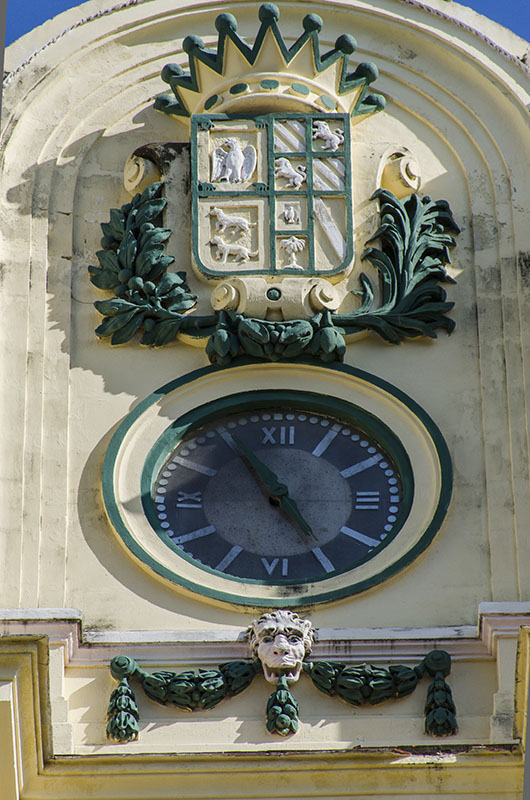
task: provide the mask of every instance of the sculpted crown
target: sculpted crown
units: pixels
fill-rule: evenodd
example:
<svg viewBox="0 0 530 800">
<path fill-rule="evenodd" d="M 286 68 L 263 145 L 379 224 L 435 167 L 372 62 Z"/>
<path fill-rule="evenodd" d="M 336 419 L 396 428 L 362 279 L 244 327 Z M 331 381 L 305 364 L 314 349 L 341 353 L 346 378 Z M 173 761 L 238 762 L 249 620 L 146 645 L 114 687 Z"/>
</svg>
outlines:
<svg viewBox="0 0 530 800">
<path fill-rule="evenodd" d="M 278 26 L 279 9 L 271 3 L 264 3 L 259 10 L 260 27 L 252 47 L 246 44 L 237 32 L 237 19 L 230 13 L 219 14 L 215 22 L 218 33 L 217 50 L 208 49 L 200 37 L 192 35 L 184 38 L 183 47 L 189 58 L 189 73 L 185 73 L 179 64 L 167 64 L 162 71 L 162 79 L 171 87 L 173 94 L 162 94 L 155 100 L 155 108 L 171 115 L 187 118 L 196 113 L 213 112 L 229 113 L 234 112 L 259 113 L 272 107 L 289 110 L 309 110 L 348 113 L 353 117 L 360 117 L 385 108 L 385 97 L 368 92 L 368 87 L 378 76 L 377 66 L 370 62 L 359 63 L 353 72 L 348 72 L 348 62 L 357 45 L 353 36 L 344 33 L 337 38 L 334 48 L 321 55 L 318 35 L 324 22 L 317 14 L 307 14 L 303 20 L 303 34 L 288 48 Z"/>
</svg>

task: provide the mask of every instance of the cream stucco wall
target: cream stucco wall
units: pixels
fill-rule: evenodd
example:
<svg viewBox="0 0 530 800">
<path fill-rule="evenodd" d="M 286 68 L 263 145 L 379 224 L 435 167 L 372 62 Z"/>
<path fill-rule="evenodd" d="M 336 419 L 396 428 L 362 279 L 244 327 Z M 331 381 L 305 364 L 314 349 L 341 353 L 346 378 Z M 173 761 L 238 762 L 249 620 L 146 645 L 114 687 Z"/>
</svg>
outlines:
<svg viewBox="0 0 530 800">
<path fill-rule="evenodd" d="M 104 297 L 87 278 L 109 209 L 129 200 L 122 183 L 126 158 L 148 142 L 187 142 L 187 126 L 152 109 L 153 98 L 165 89 L 158 74 L 170 60 L 186 64 L 181 38 L 192 32 L 215 44 L 214 19 L 225 3 L 152 1 L 116 4 L 91 0 L 22 38 L 7 50 L 3 114 L 1 227 L 3 315 L 0 453 L 1 470 L 0 605 L 7 609 L 80 609 L 86 635 L 107 635 L 116 653 L 120 639 L 135 655 L 134 636 L 147 636 L 153 647 L 147 662 L 171 668 L 171 652 L 157 655 L 155 644 L 171 631 L 195 643 L 190 656 L 200 658 L 200 641 L 231 640 L 228 657 L 238 653 L 237 637 L 256 613 L 186 595 L 140 566 L 121 544 L 106 518 L 101 497 L 101 469 L 108 443 L 119 422 L 151 391 L 208 363 L 204 350 L 179 342 L 157 351 L 133 343 L 115 349 L 93 335 L 100 318 L 92 303 Z M 425 554 L 391 580 L 352 598 L 309 609 L 314 626 L 326 630 L 387 630 L 363 650 L 362 659 L 385 661 L 389 654 L 380 643 L 396 629 L 414 628 L 425 652 L 439 639 L 449 651 L 461 636 L 475 642 L 480 603 L 510 603 L 516 622 L 530 597 L 530 505 L 528 473 L 528 319 L 530 295 L 529 71 L 523 59 L 529 45 L 463 6 L 438 0 L 425 4 L 400 0 L 351 0 L 347 2 L 279 3 L 283 36 L 296 39 L 306 7 L 324 17 L 321 48 L 331 47 L 339 33 L 352 32 L 360 44 L 352 63 L 373 60 L 381 71 L 374 88 L 387 97 L 387 109 L 353 127 L 354 195 L 357 259 L 350 286 L 356 286 L 364 243 L 377 224 L 377 208 L 367 199 L 376 187 L 381 153 L 390 146 L 408 147 L 422 168 L 422 193 L 448 200 L 461 229 L 450 270 L 458 284 L 448 289 L 457 330 L 452 335 L 390 347 L 370 334 L 348 344 L 345 362 L 385 379 L 419 403 L 443 432 L 453 459 L 456 487 L 446 521 Z M 457 743 L 513 746 L 513 675 L 517 621 L 502 657 L 494 646 L 478 658 L 472 647 L 461 658 L 467 669 L 454 677 L 464 718 Z M 104 669 L 105 649 L 94 666 L 84 650 L 79 663 L 56 673 L 57 695 L 65 705 L 54 732 L 57 753 L 124 753 L 103 743 L 102 710 L 111 681 Z M 287 745 L 289 750 L 389 746 L 393 743 L 422 747 L 421 699 L 416 697 L 376 718 L 371 708 L 352 719 L 344 709 L 321 731 L 314 724 Z M 251 726 L 262 701 L 235 700 L 231 720 L 215 716 L 164 730 L 170 714 L 126 753 L 184 751 L 231 749 L 240 736 L 240 750 L 267 749 L 268 737 Z M 191 271 L 189 202 L 184 190 L 187 166 L 181 164 L 182 205 L 169 211 L 167 224 L 174 229 L 167 248 L 207 305 L 207 293 Z M 242 2 L 231 5 L 242 33 L 252 40 L 258 28 L 255 4 Z M 316 719 L 332 713 L 325 697 L 312 709 Z M 249 388 L 245 375 L 232 379 L 232 390 Z M 250 733 L 241 736 L 238 719 L 246 714 Z M 313 380 L 315 391 L 327 391 L 319 372 Z M 486 780 L 474 797 L 487 796 Z M 190 652 L 178 656 L 179 663 L 189 663 Z M 413 721 L 405 734 L 402 717 Z M 413 796 L 430 796 L 426 787 Z M 359 734 L 359 719 L 369 727 Z"/>
<path fill-rule="evenodd" d="M 179 37 L 191 31 L 211 38 L 211 9 L 200 3 L 187 13 L 153 3 L 134 5 L 88 22 L 36 55 L 7 86 L 5 117 L 10 135 L 4 154 L 6 252 L 10 257 L 4 284 L 9 300 L 6 316 L 9 381 L 5 391 L 4 474 L 10 501 L 6 505 L 6 606 L 74 606 L 83 608 L 87 626 L 160 627 L 242 624 L 241 614 L 185 600 L 141 572 L 124 556 L 106 522 L 99 497 L 99 474 L 109 436 L 122 417 L 155 388 L 208 362 L 203 352 L 179 343 L 159 351 L 140 349 L 135 343 L 113 350 L 92 334 L 99 318 L 91 303 L 100 296 L 87 279 L 86 267 L 93 263 L 107 209 L 128 200 L 122 185 L 122 169 L 127 156 L 145 142 L 188 140 L 186 126 L 151 109 L 151 100 L 160 90 L 159 70 L 170 59 L 178 58 Z M 447 438 L 455 469 L 455 494 L 445 526 L 425 555 L 397 579 L 346 604 L 314 611 L 316 625 L 342 624 L 353 616 L 367 625 L 472 624 L 479 601 L 526 599 L 528 502 L 525 376 L 525 317 L 528 184 L 520 165 L 528 159 L 526 67 L 450 20 L 413 6 L 404 10 L 398 2 L 377 7 L 334 5 L 327 14 L 325 33 L 330 44 L 341 30 L 353 30 L 361 46 L 355 58 L 376 60 L 382 71 L 377 86 L 388 98 L 387 110 L 354 127 L 355 209 L 358 219 L 357 254 L 377 218 L 367 198 L 375 185 L 377 158 L 369 153 L 373 142 L 408 146 L 422 166 L 424 193 L 449 200 L 462 229 L 451 270 L 459 284 L 450 290 L 456 334 L 391 348 L 370 335 L 348 347 L 347 361 L 395 384 L 426 409 Z M 189 269 L 189 222 L 183 202 L 168 249 L 180 269 Z M 300 24 L 296 7 L 285 7 L 281 28 L 294 37 Z M 255 11 L 247 3 L 236 9 L 242 30 L 255 31 Z M 24 90 L 35 70 L 46 70 L 46 78 Z M 420 586 L 430 587 L 425 602 L 416 602 Z"/>
</svg>

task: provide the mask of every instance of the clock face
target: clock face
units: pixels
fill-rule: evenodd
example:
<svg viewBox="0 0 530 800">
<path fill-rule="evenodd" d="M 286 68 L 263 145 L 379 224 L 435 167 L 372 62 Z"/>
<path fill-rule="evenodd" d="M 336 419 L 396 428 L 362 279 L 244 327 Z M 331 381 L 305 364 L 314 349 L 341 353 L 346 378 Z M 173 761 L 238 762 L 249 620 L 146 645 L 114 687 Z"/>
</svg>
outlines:
<svg viewBox="0 0 530 800">
<path fill-rule="evenodd" d="M 452 475 L 449 451 L 435 423 L 415 401 L 382 379 L 346 365 L 324 368 L 306 364 L 258 365 L 253 363 L 225 369 L 206 367 L 163 386 L 132 409 L 111 438 L 103 466 L 102 489 L 107 516 L 122 545 L 149 575 L 191 598 L 238 608 L 294 608 L 339 600 L 373 588 L 396 575 L 423 554 L 444 521 L 451 497 Z"/>
<path fill-rule="evenodd" d="M 339 407 L 328 413 L 313 402 L 278 402 L 278 394 L 256 391 L 251 401 L 237 404 L 239 410 L 210 414 L 188 426 L 178 426 L 164 441 L 165 453 L 158 455 L 158 466 L 152 477 L 150 497 L 143 499 L 149 519 L 162 540 L 174 551 L 208 571 L 212 570 L 234 580 L 283 585 L 323 580 L 350 570 L 375 556 L 398 534 L 409 513 L 413 493 L 411 467 L 403 447 L 387 427 L 364 411 L 342 414 Z"/>
</svg>

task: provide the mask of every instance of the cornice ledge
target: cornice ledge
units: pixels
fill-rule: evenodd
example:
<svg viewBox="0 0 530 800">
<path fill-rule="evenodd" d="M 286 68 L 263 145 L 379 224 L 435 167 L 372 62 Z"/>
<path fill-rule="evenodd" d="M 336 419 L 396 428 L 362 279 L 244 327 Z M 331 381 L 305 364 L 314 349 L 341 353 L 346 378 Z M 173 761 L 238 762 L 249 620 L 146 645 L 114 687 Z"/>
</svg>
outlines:
<svg viewBox="0 0 530 800">
<path fill-rule="evenodd" d="M 67 608 L 0 608 L 0 623 L 4 621 L 14 622 L 15 621 L 38 621 L 53 620 L 54 622 L 63 621 L 82 620 L 82 613 L 79 609 Z"/>
<path fill-rule="evenodd" d="M 65 664 L 73 660 L 81 642 L 82 613 L 79 609 L 59 608 L 0 608 L 0 649 L 4 640 L 35 638 L 47 637 L 50 647 L 64 647 Z"/>
<path fill-rule="evenodd" d="M 214 664 L 231 659 L 246 658 L 247 651 L 243 628 L 227 628 L 211 630 L 159 631 L 123 631 L 82 629 L 82 613 L 75 609 L 49 609 L 0 609 L 0 639 L 47 635 L 51 647 L 64 646 L 66 663 L 78 665 L 107 666 L 110 660 L 119 653 L 140 659 L 145 664 Z M 315 660 L 340 659 L 347 662 L 369 661 L 374 663 L 398 660 L 405 662 L 417 660 L 433 649 L 446 649 L 455 660 L 488 660 L 496 657 L 497 643 L 500 638 L 517 638 L 520 627 L 530 626 L 530 603 L 487 603 L 478 605 L 478 625 L 439 626 L 416 628 L 320 628 L 312 655 Z"/>
<path fill-rule="evenodd" d="M 495 656 L 497 649 L 497 643 L 500 638 L 517 638 L 521 627 L 530 625 L 530 602 L 484 602 L 479 605 L 479 635 L 490 653 Z"/>
</svg>

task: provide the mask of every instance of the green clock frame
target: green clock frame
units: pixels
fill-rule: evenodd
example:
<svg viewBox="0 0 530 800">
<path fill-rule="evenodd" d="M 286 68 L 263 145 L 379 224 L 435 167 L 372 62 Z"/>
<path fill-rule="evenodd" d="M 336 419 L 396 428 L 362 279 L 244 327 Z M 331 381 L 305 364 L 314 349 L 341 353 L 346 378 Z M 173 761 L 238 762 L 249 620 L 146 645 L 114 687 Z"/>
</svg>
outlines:
<svg viewBox="0 0 530 800">
<path fill-rule="evenodd" d="M 214 603 L 249 608 L 306 606 L 339 600 L 377 586 L 413 562 L 428 547 L 445 518 L 452 492 L 452 470 L 449 452 L 440 431 L 427 413 L 405 394 L 378 377 L 346 365 L 324 368 L 308 364 L 246 364 L 230 369 L 206 367 L 175 380 L 150 395 L 125 418 L 112 437 L 103 466 L 103 498 L 109 520 L 122 543 L 139 564 L 152 574 L 183 592 Z M 394 461 L 403 479 L 403 511 L 395 532 L 347 572 L 300 581 L 269 581 L 231 576 L 199 563 L 175 547 L 158 523 L 152 500 L 153 481 L 168 455 L 184 435 L 208 421 L 231 412 L 289 404 L 334 416 L 347 424 L 357 425 L 375 438 Z M 242 386 L 253 386 L 253 391 L 242 391 Z"/>
<path fill-rule="evenodd" d="M 369 437 L 375 439 L 396 466 L 403 484 L 403 495 L 394 531 L 362 559 L 356 562 L 356 567 L 373 557 L 375 553 L 386 547 L 399 532 L 408 514 L 414 493 L 414 480 L 409 458 L 401 443 L 388 427 L 371 414 L 360 408 L 336 398 L 331 398 L 311 392 L 258 390 L 231 395 L 213 401 L 192 411 L 172 424 L 159 438 L 147 456 L 142 474 L 141 489 L 144 510 L 151 525 L 165 544 L 186 560 L 193 562 L 193 558 L 178 548 L 160 525 L 156 514 L 153 493 L 156 477 L 170 454 L 184 437 L 208 422 L 235 412 L 250 412 L 254 410 L 272 408 L 320 413 L 333 417 L 342 422 L 360 429 Z M 286 579 L 264 580 L 246 578 L 245 583 L 285 586 L 303 584 L 309 581 L 322 581 L 342 571 L 337 570 L 324 576 L 307 579 Z M 213 568 L 203 564 L 201 566 L 206 572 L 215 573 Z M 239 582 L 243 579 L 224 574 L 227 579 Z"/>
</svg>

